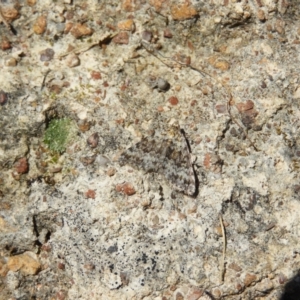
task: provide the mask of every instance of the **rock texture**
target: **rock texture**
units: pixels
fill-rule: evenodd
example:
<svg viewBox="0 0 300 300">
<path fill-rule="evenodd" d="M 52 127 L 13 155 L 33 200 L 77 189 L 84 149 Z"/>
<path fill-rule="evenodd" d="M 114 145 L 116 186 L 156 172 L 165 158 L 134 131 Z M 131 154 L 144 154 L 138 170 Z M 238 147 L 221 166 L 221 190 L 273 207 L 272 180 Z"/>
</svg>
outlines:
<svg viewBox="0 0 300 300">
<path fill-rule="evenodd" d="M 0 2 L 0 79 L 0 299 L 177 299 L 298 299 L 300 258 L 299 238 L 300 200 L 300 115 L 299 110 L 300 88 L 299 67 L 300 61 L 300 39 L 299 4 L 297 0 L 187 1 L 158 0 L 56 1 L 10 1 Z M 71 138 L 63 140 L 59 152 L 50 149 L 57 141 L 55 131 L 45 141 L 45 135 L 54 120 L 68 120 L 72 126 Z M 181 131 L 185 145 L 176 142 L 176 151 L 172 148 Z M 182 181 L 194 192 L 183 192 Z M 68 135 L 67 129 L 59 127 L 58 132 Z M 132 156 L 126 162 L 128 150 Z"/>
</svg>

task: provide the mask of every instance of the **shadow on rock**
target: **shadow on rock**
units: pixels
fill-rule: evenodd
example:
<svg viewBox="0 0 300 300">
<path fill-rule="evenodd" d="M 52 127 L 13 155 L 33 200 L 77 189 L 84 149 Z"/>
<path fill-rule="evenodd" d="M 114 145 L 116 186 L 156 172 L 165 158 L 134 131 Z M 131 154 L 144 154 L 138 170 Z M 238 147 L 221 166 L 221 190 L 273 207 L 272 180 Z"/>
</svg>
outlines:
<svg viewBox="0 0 300 300">
<path fill-rule="evenodd" d="M 298 274 L 291 279 L 290 281 L 286 283 L 283 293 L 280 299 L 281 300 L 299 300 L 300 298 L 300 270 L 298 270 Z"/>
</svg>

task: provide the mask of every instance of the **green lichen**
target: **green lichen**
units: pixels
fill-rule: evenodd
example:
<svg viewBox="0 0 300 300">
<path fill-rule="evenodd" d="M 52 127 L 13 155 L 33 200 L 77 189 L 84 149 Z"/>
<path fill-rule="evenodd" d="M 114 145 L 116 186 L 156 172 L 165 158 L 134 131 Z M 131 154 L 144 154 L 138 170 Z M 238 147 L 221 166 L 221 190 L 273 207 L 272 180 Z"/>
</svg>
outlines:
<svg viewBox="0 0 300 300">
<path fill-rule="evenodd" d="M 48 147 L 51 151 L 53 151 L 61 153 L 65 151 L 68 144 L 75 136 L 75 132 L 76 132 L 74 123 L 69 119 L 68 118 L 64 118 L 62 119 L 55 119 L 51 120 L 48 127 L 45 132 L 44 138 L 44 142 Z"/>
</svg>

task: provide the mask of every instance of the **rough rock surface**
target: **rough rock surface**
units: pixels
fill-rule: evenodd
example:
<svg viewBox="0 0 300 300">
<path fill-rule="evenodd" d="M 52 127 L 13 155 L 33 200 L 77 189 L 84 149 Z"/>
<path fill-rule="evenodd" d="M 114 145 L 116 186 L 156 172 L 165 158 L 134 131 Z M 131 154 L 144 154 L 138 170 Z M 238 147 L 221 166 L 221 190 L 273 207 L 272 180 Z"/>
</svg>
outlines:
<svg viewBox="0 0 300 300">
<path fill-rule="evenodd" d="M 0 299 L 188 299 L 299 299 L 300 240 L 300 141 L 300 76 L 300 13 L 298 0 L 232 0 L 186 1 L 156 0 L 56 1 L 0 1 L 0 79 Z M 51 140 L 45 144 L 45 134 L 52 120 L 70 120 L 72 137 L 63 139 L 69 143 L 55 152 L 51 147 Z M 194 183 L 196 193 L 185 192 L 182 186 Z M 124 160 L 126 151 L 131 151 L 128 163 Z"/>
</svg>

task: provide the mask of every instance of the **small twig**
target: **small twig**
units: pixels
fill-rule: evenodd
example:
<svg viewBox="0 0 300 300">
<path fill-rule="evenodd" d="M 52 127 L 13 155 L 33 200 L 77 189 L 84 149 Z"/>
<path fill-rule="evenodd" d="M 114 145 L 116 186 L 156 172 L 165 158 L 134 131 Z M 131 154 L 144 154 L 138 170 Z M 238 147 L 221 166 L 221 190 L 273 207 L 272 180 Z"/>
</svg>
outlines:
<svg viewBox="0 0 300 300">
<path fill-rule="evenodd" d="M 48 69 L 45 74 L 43 80 L 42 84 L 41 85 L 41 89 L 40 90 L 42 91 L 45 85 L 46 78 L 47 76 L 51 71 L 52 70 Z"/>
<path fill-rule="evenodd" d="M 87 51 L 93 47 L 99 44 L 99 41 L 88 45 L 86 45 L 82 47 L 74 49 L 73 50 L 66 53 L 62 54 L 58 56 L 57 57 L 57 58 L 61 58 L 67 56 L 67 55 L 75 53 L 76 54 L 80 54 Z"/>
<path fill-rule="evenodd" d="M 106 39 L 108 38 L 112 38 L 118 34 L 119 33 L 107 33 L 100 37 L 98 41 L 87 45 L 85 45 L 82 47 L 74 49 L 73 50 L 63 54 L 57 56 L 58 60 L 59 59 L 73 53 L 78 54 L 80 54 L 89 50 L 95 46 L 98 45 Z"/>
<path fill-rule="evenodd" d="M 223 246 L 222 259 L 221 265 L 220 280 L 223 284 L 224 281 L 225 269 L 225 263 L 226 245 L 226 235 L 224 226 L 221 214 L 219 214 L 219 219 L 221 227 L 222 233 Z"/>
</svg>

